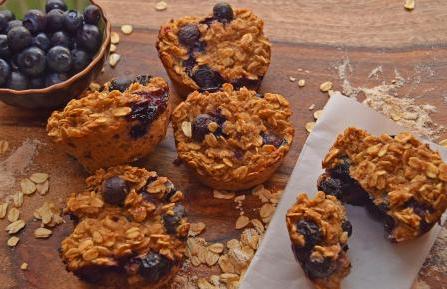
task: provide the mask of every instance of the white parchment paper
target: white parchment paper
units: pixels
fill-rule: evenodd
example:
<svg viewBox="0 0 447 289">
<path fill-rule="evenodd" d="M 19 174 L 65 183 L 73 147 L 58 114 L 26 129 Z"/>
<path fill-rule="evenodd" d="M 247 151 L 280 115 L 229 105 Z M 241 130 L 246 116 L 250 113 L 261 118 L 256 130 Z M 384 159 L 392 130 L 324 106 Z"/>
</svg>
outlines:
<svg viewBox="0 0 447 289">
<path fill-rule="evenodd" d="M 313 131 L 306 141 L 275 214 L 271 221 L 262 243 L 253 259 L 240 288 L 245 289 L 313 289 L 312 285 L 305 277 L 303 272 L 293 256 L 285 221 L 285 216 L 288 209 L 294 202 L 298 193 L 306 192 L 313 197 L 317 191 L 316 184 L 318 176 L 322 173 L 321 164 L 323 158 L 339 133 L 343 132 L 346 127 L 353 126 L 362 128 L 373 134 L 379 134 L 384 133 L 395 134 L 403 130 L 393 122 L 362 104 L 339 94 L 334 94 L 329 100 L 322 115 Z M 432 246 L 440 229 L 438 224 L 431 231 L 416 240 L 400 244 L 392 244 L 384 238 L 384 229 L 382 224 L 373 220 L 362 207 L 347 206 L 348 216 L 353 226 L 353 233 L 348 243 L 350 248 L 348 252 L 352 263 L 351 273 L 342 283 L 342 289 L 409 289 Z M 444 160 L 447 160 L 447 150 L 431 143 L 431 148 L 439 150 Z"/>
</svg>

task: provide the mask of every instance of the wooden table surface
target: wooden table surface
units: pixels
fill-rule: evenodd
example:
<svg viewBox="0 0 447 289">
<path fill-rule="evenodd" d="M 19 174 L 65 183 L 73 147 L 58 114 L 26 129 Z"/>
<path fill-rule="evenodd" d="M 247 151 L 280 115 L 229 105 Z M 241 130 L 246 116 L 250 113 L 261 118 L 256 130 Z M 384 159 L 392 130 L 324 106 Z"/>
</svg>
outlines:
<svg viewBox="0 0 447 289">
<path fill-rule="evenodd" d="M 437 123 L 447 125 L 447 82 L 447 6 L 444 0 L 432 0 L 416 1 L 416 9 L 410 13 L 403 8 L 403 0 L 380 0 L 358 1 L 334 0 L 247 0 L 243 1 L 228 1 L 236 6 L 251 8 L 265 20 L 265 32 L 273 43 L 272 63 L 261 90 L 277 92 L 286 96 L 293 105 L 293 122 L 296 128 L 294 144 L 283 165 L 269 183 L 269 186 L 284 187 L 291 172 L 307 135 L 303 124 L 313 120 L 312 112 L 307 109 L 313 103 L 318 110 L 323 107 L 329 96 L 318 91 L 320 83 L 328 80 L 333 81 L 336 89 L 342 89 L 336 68 L 342 61 L 348 59 L 353 67 L 349 77 L 353 86 L 371 87 L 393 79 L 396 68 L 409 84 L 398 91 L 399 95 L 415 98 L 417 102 L 435 105 L 439 109 L 432 117 Z M 0 288 L 11 289 L 21 288 L 46 289 L 59 288 L 63 289 L 94 288 L 79 281 L 70 274 L 65 272 L 56 250 L 60 241 L 72 229 L 70 224 L 59 226 L 50 240 L 36 240 L 31 234 L 38 224 L 31 222 L 34 209 L 40 207 L 44 200 L 51 200 L 61 205 L 68 194 L 82 188 L 86 174 L 77 163 L 61 153 L 56 152 L 46 136 L 44 128 L 49 112 L 33 112 L 0 104 L 0 139 L 8 139 L 12 152 L 27 139 L 40 139 L 39 152 L 28 172 L 45 171 L 51 175 L 51 191 L 45 198 L 35 196 L 26 200 L 22 214 L 28 225 L 20 235 L 21 241 L 15 250 L 0 245 Z M 209 1 L 189 0 L 168 1 L 167 11 L 154 11 L 155 0 L 97 0 L 105 9 L 117 32 L 121 24 L 134 24 L 135 30 L 131 36 L 122 36 L 117 52 L 122 55 L 122 60 L 115 69 L 107 67 L 99 82 L 115 76 L 133 73 L 146 73 L 167 77 L 153 47 L 159 26 L 170 19 L 187 15 L 203 15 L 211 11 L 213 5 Z M 176 157 L 171 128 L 167 136 L 155 153 L 139 165 L 153 169 L 171 178 L 177 186 L 187 193 L 187 205 L 191 221 L 204 221 L 209 228 L 203 236 L 211 242 L 223 241 L 239 236 L 233 225 L 239 213 L 231 202 L 212 199 L 211 190 L 200 185 L 183 166 L 177 167 L 172 163 Z M 413 288 L 424 289 L 447 289 L 447 257 L 444 249 L 447 245 L 447 231 L 444 227 Z M 369 72 L 381 65 L 384 73 L 377 79 L 368 78 Z M 306 81 L 306 87 L 298 88 L 297 82 L 289 82 L 289 75 Z M 260 206 L 251 195 L 244 205 L 249 208 Z M 23 261 L 29 263 L 29 270 L 23 272 L 18 268 Z M 0 244 L 6 244 L 7 234 L 0 233 Z M 203 275 L 207 274 L 207 267 L 199 267 L 198 272 Z M 1 162 L 7 155 L 0 158 Z"/>
</svg>

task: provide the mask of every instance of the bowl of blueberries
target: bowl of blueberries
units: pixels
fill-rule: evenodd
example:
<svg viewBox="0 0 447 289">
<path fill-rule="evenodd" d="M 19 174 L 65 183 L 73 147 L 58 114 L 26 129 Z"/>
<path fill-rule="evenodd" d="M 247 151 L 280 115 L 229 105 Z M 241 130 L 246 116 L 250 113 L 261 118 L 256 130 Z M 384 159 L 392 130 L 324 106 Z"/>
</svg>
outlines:
<svg viewBox="0 0 447 289">
<path fill-rule="evenodd" d="M 83 92 L 102 69 L 104 62 L 107 57 L 110 45 L 111 26 L 100 6 L 89 0 L 7 0 L 0 3 L 0 100 L 10 105 L 31 109 L 60 107 Z"/>
</svg>

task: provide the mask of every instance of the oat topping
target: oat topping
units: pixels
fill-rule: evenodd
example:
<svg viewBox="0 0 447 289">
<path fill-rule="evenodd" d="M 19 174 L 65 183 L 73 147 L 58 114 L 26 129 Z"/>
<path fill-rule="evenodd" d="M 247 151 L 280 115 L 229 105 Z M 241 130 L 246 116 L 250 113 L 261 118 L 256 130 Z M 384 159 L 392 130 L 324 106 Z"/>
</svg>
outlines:
<svg viewBox="0 0 447 289">
<path fill-rule="evenodd" d="M 273 165 L 283 158 L 288 151 L 293 139 L 294 129 L 289 120 L 291 113 L 288 101 L 282 95 L 267 93 L 262 98 L 257 97 L 256 93 L 247 89 L 234 90 L 231 84 L 224 84 L 223 91 L 207 94 L 196 92 L 191 94 L 186 101 L 180 104 L 173 113 L 173 125 L 179 158 L 197 170 L 198 174 L 210 176 L 221 179 L 226 182 L 242 180 L 248 176 L 256 174 Z M 184 122 L 192 122 L 192 138 L 185 134 L 181 127 Z"/>
<path fill-rule="evenodd" d="M 374 205 L 387 220 L 386 226 L 391 239 L 398 242 L 414 238 L 428 231 L 440 218 L 447 207 L 447 194 L 446 190 L 447 174 L 447 165 L 442 160 L 438 152 L 431 150 L 428 145 L 422 143 L 409 133 L 401 133 L 395 136 L 386 135 L 374 136 L 363 130 L 355 128 L 347 128 L 344 133 L 339 135 L 335 143 L 326 156 L 322 166 L 328 170 L 340 174 L 346 171 L 352 179 L 359 183 L 363 190 L 367 192 Z"/>
</svg>

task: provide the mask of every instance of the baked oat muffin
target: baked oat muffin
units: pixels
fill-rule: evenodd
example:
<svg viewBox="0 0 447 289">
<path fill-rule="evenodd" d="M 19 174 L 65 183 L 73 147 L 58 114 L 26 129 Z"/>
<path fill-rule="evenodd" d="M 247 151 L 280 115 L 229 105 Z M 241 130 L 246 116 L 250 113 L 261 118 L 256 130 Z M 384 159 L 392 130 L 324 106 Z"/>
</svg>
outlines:
<svg viewBox="0 0 447 289">
<path fill-rule="evenodd" d="M 271 53 L 271 45 L 269 41 L 264 35 L 263 30 L 264 22 L 249 10 L 245 9 L 233 9 L 228 3 L 217 3 L 213 9 L 213 14 L 207 17 L 199 17 L 189 16 L 174 20 L 161 27 L 156 45 L 161 60 L 177 91 L 182 97 L 186 97 L 189 93 L 195 90 L 206 91 L 214 91 L 220 88 L 223 83 L 232 83 L 236 88 L 245 87 L 254 90 L 258 89 L 270 63 Z"/>
<path fill-rule="evenodd" d="M 306 275 L 314 284 L 317 289 L 339 289 L 342 279 L 350 273 L 351 264 L 347 254 L 348 246 L 348 238 L 352 233 L 352 228 L 351 223 L 347 220 L 345 208 L 337 198 L 319 191 L 314 199 L 309 199 L 306 194 L 299 194 L 297 201 L 288 211 L 286 217 L 287 226 L 292 244 L 292 250 L 296 258 Z"/>
<path fill-rule="evenodd" d="M 386 135 L 374 136 L 363 130 L 355 128 L 347 128 L 344 133 L 340 134 L 323 161 L 323 167 L 327 170 L 319 179 L 318 188 L 328 194 L 334 195 L 348 204 L 366 206 L 373 216 L 383 221 L 389 239 L 395 242 L 399 242 L 413 239 L 429 231 L 440 218 L 447 207 L 447 166 L 441 159 L 439 153 L 430 149 L 428 145 L 422 143 L 409 133 L 401 133 L 395 136 Z"/>
<path fill-rule="evenodd" d="M 236 190 L 248 189 L 267 180 L 279 166 L 289 150 L 293 140 L 294 130 L 289 118 L 292 113 L 288 102 L 282 95 L 270 93 L 262 95 L 246 88 L 235 90 L 231 84 L 224 84 L 222 90 L 214 93 L 207 93 L 194 92 L 174 110 L 172 118 L 175 139 L 179 158 L 195 171 L 200 181 L 209 186 L 217 189 Z"/>
<path fill-rule="evenodd" d="M 99 169 L 96 174 L 86 179 L 86 188 L 83 192 L 72 195 L 67 201 L 65 212 L 71 215 L 75 222 L 75 230 L 61 242 L 60 254 L 68 270 L 85 280 L 103 285 L 109 288 L 158 288 L 170 281 L 182 264 L 184 258 L 186 238 L 189 230 L 189 224 L 185 217 L 185 209 L 180 203 L 183 199 L 183 192 L 176 190 L 169 178 L 158 176 L 156 172 L 129 166 L 117 166 L 107 170 Z"/>
<path fill-rule="evenodd" d="M 171 110 L 168 85 L 162 78 L 143 75 L 132 79 L 120 78 L 107 83 L 102 91 L 91 92 L 83 98 L 70 101 L 62 111 L 54 111 L 48 121 L 47 128 L 48 134 L 57 147 L 76 158 L 88 170 L 92 172 L 98 169 L 131 162 L 150 154 L 165 135 L 169 121 Z"/>
</svg>

